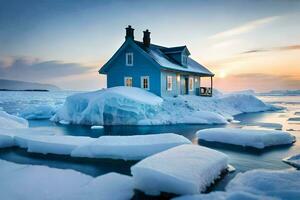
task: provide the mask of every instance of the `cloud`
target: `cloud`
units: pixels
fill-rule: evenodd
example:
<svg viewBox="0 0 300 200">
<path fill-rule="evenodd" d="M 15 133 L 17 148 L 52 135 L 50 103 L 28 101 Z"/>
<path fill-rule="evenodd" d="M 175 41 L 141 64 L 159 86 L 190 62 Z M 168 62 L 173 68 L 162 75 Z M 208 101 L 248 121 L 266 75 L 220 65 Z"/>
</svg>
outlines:
<svg viewBox="0 0 300 200">
<path fill-rule="evenodd" d="M 221 39 L 234 36 L 237 35 L 239 35 L 243 33 L 249 32 L 263 25 L 268 24 L 280 18 L 279 16 L 271 16 L 273 17 L 268 17 L 252 21 L 249 22 L 240 26 L 224 31 L 216 34 L 209 37 L 211 39 Z"/>
<path fill-rule="evenodd" d="M 284 89 L 300 89 L 299 87 L 300 83 L 300 78 L 298 74 L 298 76 L 284 75 L 275 75 L 260 73 L 242 73 L 244 74 L 232 75 L 222 79 L 220 78 L 216 78 L 215 81 L 216 88 L 217 88 L 224 91 L 235 91 L 249 89 L 253 89 L 256 91 L 266 91 Z"/>
<path fill-rule="evenodd" d="M 300 50 L 300 45 L 289 45 L 287 46 L 275 47 L 267 49 L 255 49 L 247 51 L 242 52 L 241 54 L 247 54 L 258 53 L 263 52 L 278 51 L 285 51 L 296 50 Z"/>
<path fill-rule="evenodd" d="M 45 81 L 57 78 L 87 73 L 95 68 L 87 67 L 77 63 L 65 63 L 58 61 L 54 60 L 46 61 L 41 61 L 37 59 L 19 58 L 14 58 L 9 62 L 5 61 L 8 59 L 0 60 L 0 78 L 19 80 L 26 81 L 30 81 L 45 82 Z"/>
</svg>

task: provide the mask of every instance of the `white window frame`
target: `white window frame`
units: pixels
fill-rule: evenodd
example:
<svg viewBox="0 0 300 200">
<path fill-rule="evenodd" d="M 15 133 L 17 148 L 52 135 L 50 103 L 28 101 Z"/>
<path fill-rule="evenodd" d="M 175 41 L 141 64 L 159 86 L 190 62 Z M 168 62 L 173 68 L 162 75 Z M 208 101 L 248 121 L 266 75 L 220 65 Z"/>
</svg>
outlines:
<svg viewBox="0 0 300 200">
<path fill-rule="evenodd" d="M 166 79 L 167 79 L 166 83 L 167 81 L 167 91 L 172 91 L 173 83 L 173 76 L 169 75 L 167 75 Z M 169 84 L 170 82 L 170 86 L 169 88 Z"/>
<path fill-rule="evenodd" d="M 194 77 L 189 77 L 189 84 L 188 82 L 189 86 L 189 91 L 193 91 L 194 89 Z M 190 84 L 191 83 L 193 84 Z M 190 87 L 191 86 L 193 87 Z"/>
<path fill-rule="evenodd" d="M 134 57 L 132 52 L 128 53 L 126 53 L 126 66 L 133 66 L 134 61 Z M 132 60 L 131 58 L 132 62 L 130 63 L 129 63 L 129 56 L 131 56 Z"/>
<path fill-rule="evenodd" d="M 146 90 L 150 90 L 150 80 L 149 76 L 141 76 L 141 88 Z M 145 88 L 144 86 L 144 82 L 145 78 L 147 81 L 147 86 L 149 87 Z"/>
<path fill-rule="evenodd" d="M 133 83 L 133 78 L 131 77 L 124 77 L 124 86 L 128 87 L 132 87 Z M 131 86 L 127 86 L 127 79 L 130 79 L 131 81 Z"/>
</svg>

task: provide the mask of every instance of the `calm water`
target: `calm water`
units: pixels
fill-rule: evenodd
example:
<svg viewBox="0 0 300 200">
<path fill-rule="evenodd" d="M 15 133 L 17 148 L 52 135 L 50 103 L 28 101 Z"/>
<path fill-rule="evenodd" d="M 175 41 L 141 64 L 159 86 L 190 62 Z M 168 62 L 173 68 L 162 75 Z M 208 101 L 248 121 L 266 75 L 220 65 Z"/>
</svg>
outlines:
<svg viewBox="0 0 300 200">
<path fill-rule="evenodd" d="M 102 135 L 124 135 L 147 134 L 171 132 L 183 135 L 196 144 L 203 145 L 223 152 L 229 156 L 230 162 L 237 170 L 233 173 L 229 173 L 212 188 L 212 190 L 223 190 L 227 183 L 231 179 L 239 172 L 243 172 L 248 170 L 261 168 L 270 169 L 286 169 L 291 167 L 281 161 L 283 158 L 300 152 L 300 121 L 287 121 L 291 117 L 296 117 L 295 112 L 300 110 L 300 96 L 288 97 L 273 97 L 265 96 L 259 98 L 277 105 L 286 107 L 286 109 L 281 111 L 246 114 L 235 116 L 235 119 L 240 121 L 240 123 L 227 125 L 225 126 L 238 127 L 268 129 L 277 129 L 282 124 L 282 130 L 289 130 L 290 133 L 296 136 L 297 140 L 293 145 L 262 150 L 256 150 L 225 145 L 217 144 L 206 144 L 198 141 L 195 137 L 195 132 L 201 129 L 218 126 L 190 125 L 145 126 L 107 126 L 101 130 L 91 130 L 89 126 L 72 126 L 56 124 L 47 120 L 30 120 L 30 127 L 37 129 L 53 129 L 57 134 L 68 135 L 98 137 Z M 73 169 L 92 176 L 98 176 L 110 172 L 117 172 L 125 174 L 130 174 L 130 168 L 135 162 L 105 159 L 85 159 L 71 158 L 67 156 L 42 155 L 38 154 L 28 153 L 24 150 L 16 148 L 0 149 L 0 159 L 2 159 L 17 163 L 25 164 L 44 165 L 57 168 L 66 169 Z M 40 104 L 47 103 L 51 105 L 58 106 L 62 104 L 64 99 L 69 93 L 44 94 L 14 93 L 5 94 L 0 94 L 0 106 L 8 112 L 16 114 L 22 107 L 34 104 Z"/>
</svg>

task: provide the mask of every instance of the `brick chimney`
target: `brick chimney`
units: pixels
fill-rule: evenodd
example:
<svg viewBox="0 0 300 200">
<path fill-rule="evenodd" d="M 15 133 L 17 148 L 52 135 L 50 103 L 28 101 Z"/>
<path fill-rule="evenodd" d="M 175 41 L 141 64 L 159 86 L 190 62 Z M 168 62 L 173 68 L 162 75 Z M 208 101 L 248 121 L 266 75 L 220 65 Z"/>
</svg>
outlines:
<svg viewBox="0 0 300 200">
<path fill-rule="evenodd" d="M 130 39 L 134 40 L 134 29 L 130 26 L 132 25 L 128 25 L 128 27 L 126 29 L 126 34 L 125 38 L 126 40 L 130 38 Z"/>
<path fill-rule="evenodd" d="M 150 39 L 151 41 L 150 37 L 150 33 L 148 29 L 147 30 L 142 32 L 144 33 L 143 39 L 143 43 L 145 47 L 149 47 L 150 45 Z"/>
</svg>

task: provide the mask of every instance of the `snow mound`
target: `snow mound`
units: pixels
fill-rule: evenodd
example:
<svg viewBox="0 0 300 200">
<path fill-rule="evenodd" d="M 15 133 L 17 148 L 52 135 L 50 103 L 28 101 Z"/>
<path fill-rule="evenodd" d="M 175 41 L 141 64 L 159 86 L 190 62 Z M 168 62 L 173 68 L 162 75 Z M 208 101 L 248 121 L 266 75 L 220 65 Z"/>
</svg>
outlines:
<svg viewBox="0 0 300 200">
<path fill-rule="evenodd" d="M 143 135 L 125 136 L 103 136 L 89 143 L 84 144 L 80 146 L 73 150 L 71 155 L 75 157 L 103 158 L 108 158 L 130 160 L 139 160 L 151 155 L 155 154 L 173 147 L 184 144 L 190 144 L 191 142 L 186 138 L 180 135 L 175 134 L 171 133 L 166 133 L 162 134 Z"/>
<path fill-rule="evenodd" d="M 300 184 L 300 172 L 293 170 L 279 170 L 281 171 L 259 169 L 257 170 L 253 170 L 242 173 L 237 174 L 235 178 L 231 181 L 229 183 L 226 187 L 226 191 L 230 192 L 235 191 L 241 191 L 248 192 L 253 194 L 269 196 L 281 199 L 299 199 L 300 195 L 300 190 L 299 192 Z"/>
<path fill-rule="evenodd" d="M 21 128 L 28 128 L 28 121 L 25 119 L 12 115 L 9 114 L 4 111 L 0 111 L 0 127 L 4 129 Z"/>
<path fill-rule="evenodd" d="M 299 154 L 283 159 L 284 162 L 291 165 L 292 166 L 296 167 L 296 168 L 300 169 L 300 154 Z"/>
<path fill-rule="evenodd" d="M 1 199 L 6 199 L 15 200 L 19 199 L 26 200 L 41 200 L 39 199 L 55 200 L 67 199 L 80 200 L 86 199 L 93 200 L 105 200 L 113 198 L 117 200 L 125 200 L 130 199 L 133 195 L 133 182 L 131 177 L 115 173 L 111 173 L 100 176 L 96 178 L 71 170 L 59 169 L 51 168 L 44 166 L 22 165 L 0 160 L 0 179 L 1 177 L 0 186 Z"/>
<path fill-rule="evenodd" d="M 44 105 L 42 106 L 29 106 L 20 112 L 20 116 L 26 119 L 32 120 L 39 119 L 49 119 L 55 114 L 55 110 L 52 106 Z"/>
<path fill-rule="evenodd" d="M 127 87 L 120 86 L 98 91 L 85 93 L 76 94 L 68 97 L 63 107 L 58 110 L 55 116 L 52 117 L 52 120 L 58 122 L 66 122 L 75 124 L 96 125 L 147 125 L 170 124 L 225 124 L 229 121 L 233 121 L 233 116 L 239 114 L 249 112 L 256 112 L 279 109 L 271 105 L 265 103 L 251 94 L 241 93 L 228 94 L 224 95 L 220 93 L 209 98 L 192 95 L 180 95 L 177 97 L 164 97 L 163 99 L 151 93 L 139 88 Z"/>
<path fill-rule="evenodd" d="M 76 94 L 68 97 L 63 107 L 57 111 L 56 115 L 51 119 L 58 122 L 62 120 L 70 122 L 74 124 L 82 124 L 91 125 L 95 124 L 99 125 L 124 124 L 138 124 L 138 121 L 149 118 L 157 113 L 160 105 L 163 100 L 159 97 L 142 89 L 130 87 L 116 87 L 93 92 Z"/>
<path fill-rule="evenodd" d="M 34 135 L 30 134 L 32 135 L 19 135 L 15 136 L 15 140 L 17 145 L 23 148 L 27 148 L 27 152 L 32 152 L 46 154 L 50 153 L 53 154 L 66 155 L 70 155 L 73 150 L 77 147 L 95 140 L 94 138 L 78 136 L 74 136 L 52 135 Z"/>
<path fill-rule="evenodd" d="M 147 194 L 154 195 L 158 195 L 163 192 L 178 194 L 197 194 L 205 191 L 208 186 L 216 179 L 217 179 L 223 170 L 227 168 L 228 157 L 223 153 L 210 149 L 196 145 L 187 144 L 178 146 L 162 152 L 146 158 L 130 168 L 134 180 L 135 188 L 143 191 Z"/>
<path fill-rule="evenodd" d="M 269 146 L 289 144 L 295 142 L 295 137 L 287 132 L 280 131 L 274 130 L 251 130 L 235 128 L 209 128 L 211 129 L 198 130 L 196 134 L 199 139 L 211 142 L 217 142 L 236 145 L 252 147 L 262 149 Z"/>
</svg>

